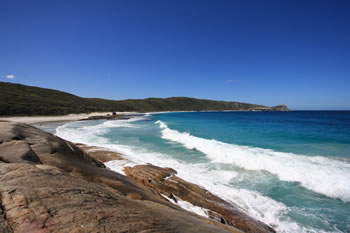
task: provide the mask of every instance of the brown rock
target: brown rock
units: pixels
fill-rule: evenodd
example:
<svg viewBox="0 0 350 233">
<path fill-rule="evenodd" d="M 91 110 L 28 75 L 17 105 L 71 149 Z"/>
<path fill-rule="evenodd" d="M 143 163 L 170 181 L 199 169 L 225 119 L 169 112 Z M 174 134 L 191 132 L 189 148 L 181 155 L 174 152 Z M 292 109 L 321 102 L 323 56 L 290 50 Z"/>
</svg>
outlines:
<svg viewBox="0 0 350 233">
<path fill-rule="evenodd" d="M 2 161 L 8 163 L 22 162 L 37 163 L 41 163 L 39 158 L 38 157 L 28 144 L 22 141 L 16 140 L 11 141 L 5 142 L 0 145 L 0 161 Z M 14 147 L 15 149 L 16 147 L 16 153 L 12 153 Z"/>
<path fill-rule="evenodd" d="M 128 167 L 124 168 L 125 174 L 140 183 L 151 188 L 160 193 L 164 194 L 170 198 L 177 197 L 194 205 L 210 210 L 209 216 L 222 223 L 226 223 L 235 227 L 245 232 L 275 232 L 272 228 L 265 224 L 250 217 L 237 207 L 218 197 L 197 185 L 186 181 L 176 176 L 176 170 L 169 168 L 162 168 L 149 164 L 147 165 L 137 165 L 133 167 Z"/>
<path fill-rule="evenodd" d="M 78 147 L 87 153 L 92 157 L 102 163 L 104 163 L 113 160 L 124 160 L 124 159 L 121 154 L 98 147 L 94 146 L 90 146 L 83 144 L 76 144 Z"/>
<path fill-rule="evenodd" d="M 36 165 L 21 163 L 0 163 L 0 180 L 1 208 L 0 229 L 4 232 L 29 233 L 64 232 L 184 232 L 240 232 L 232 228 L 224 228 L 209 224 L 194 215 L 156 203 L 147 201 L 136 201 L 110 191 L 99 185 L 70 175 L 61 169 L 46 165 Z"/>
</svg>

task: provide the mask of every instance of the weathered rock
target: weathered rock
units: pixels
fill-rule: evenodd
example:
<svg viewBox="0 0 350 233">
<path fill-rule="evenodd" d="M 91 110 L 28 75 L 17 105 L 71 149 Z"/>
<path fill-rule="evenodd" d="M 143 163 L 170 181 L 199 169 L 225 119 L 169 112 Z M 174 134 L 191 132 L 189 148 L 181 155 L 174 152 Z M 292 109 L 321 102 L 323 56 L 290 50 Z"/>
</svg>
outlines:
<svg viewBox="0 0 350 233">
<path fill-rule="evenodd" d="M 0 198 L 0 232 L 4 233 L 8 233 L 12 232 L 12 230 L 8 223 L 6 219 L 5 213 L 2 206 L 1 195 Z"/>
<path fill-rule="evenodd" d="M 110 191 L 99 185 L 70 175 L 61 169 L 46 165 L 37 165 L 21 163 L 0 163 L 0 178 L 1 208 L 4 214 L 0 214 L 0 231 L 5 232 L 30 233 L 63 232 L 187 232 L 240 232 L 232 228 L 212 225 L 192 214 L 152 202 L 146 201 L 136 201 Z"/>
<path fill-rule="evenodd" d="M 93 120 L 125 120 L 129 119 L 133 117 L 139 116 L 141 115 L 117 115 L 114 111 L 111 116 L 111 114 L 96 116 L 91 116 L 87 118 L 81 119 L 80 120 L 80 121 Z"/>
<path fill-rule="evenodd" d="M 10 153 L 13 157 L 17 157 L 20 153 L 17 149 L 16 145 L 9 146 L 10 142 L 23 142 L 29 146 L 32 151 L 37 155 L 42 163 L 50 163 L 60 165 L 65 165 L 64 163 L 68 161 L 71 162 L 82 162 L 89 165 L 97 167 L 105 167 L 103 164 L 97 161 L 87 154 L 80 150 L 72 143 L 64 140 L 60 138 L 29 125 L 21 123 L 0 121 L 0 153 L 1 155 Z"/>
<path fill-rule="evenodd" d="M 158 192 L 171 198 L 173 195 L 194 205 L 210 210 L 209 216 L 220 222 L 229 224 L 245 232 L 275 232 L 272 228 L 265 224 L 252 218 L 246 214 L 236 206 L 214 195 L 213 194 L 197 185 L 188 182 L 176 176 L 176 170 L 169 168 L 162 168 L 149 164 L 147 165 L 137 165 L 133 167 L 128 167 L 124 168 L 125 174 L 140 183 L 153 189 Z"/>
<path fill-rule="evenodd" d="M 79 144 L 76 144 L 78 147 L 87 153 L 92 157 L 102 163 L 104 163 L 113 160 L 124 160 L 124 159 L 121 154 L 98 147 L 94 146 L 90 146 L 83 144 L 77 143 Z"/>
<path fill-rule="evenodd" d="M 13 140 L 11 141 L 5 142 L 0 145 L 0 161 L 6 162 L 9 163 L 22 162 L 41 163 L 39 158 L 38 157 L 28 144 L 22 141 L 17 140 Z M 13 148 L 16 148 L 16 152 L 14 154 L 13 152 Z"/>
</svg>

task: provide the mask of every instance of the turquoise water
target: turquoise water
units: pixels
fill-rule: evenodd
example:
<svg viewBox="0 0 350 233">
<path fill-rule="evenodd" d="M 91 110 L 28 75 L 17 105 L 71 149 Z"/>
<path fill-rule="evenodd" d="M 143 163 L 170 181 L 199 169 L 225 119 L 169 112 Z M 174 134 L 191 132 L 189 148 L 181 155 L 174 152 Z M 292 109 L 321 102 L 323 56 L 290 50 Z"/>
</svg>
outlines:
<svg viewBox="0 0 350 233">
<path fill-rule="evenodd" d="M 315 112 L 291 111 L 293 112 L 194 112 L 151 114 L 130 120 L 73 122 L 60 126 L 56 129 L 56 134 L 71 141 L 106 147 L 123 153 L 132 161 L 126 164 L 119 161 L 109 162 L 108 166 L 118 171 L 124 166 L 140 163 L 150 163 L 161 166 L 167 166 L 176 169 L 180 177 L 200 185 L 227 200 L 237 204 L 249 214 L 271 225 L 279 232 L 350 232 L 350 112 Z"/>
</svg>

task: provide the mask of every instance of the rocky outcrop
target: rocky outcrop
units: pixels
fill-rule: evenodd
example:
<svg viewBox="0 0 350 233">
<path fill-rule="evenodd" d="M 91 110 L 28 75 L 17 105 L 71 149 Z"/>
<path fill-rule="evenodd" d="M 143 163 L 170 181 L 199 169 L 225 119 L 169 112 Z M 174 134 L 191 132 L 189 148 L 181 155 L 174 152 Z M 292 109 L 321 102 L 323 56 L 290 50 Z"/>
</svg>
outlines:
<svg viewBox="0 0 350 233">
<path fill-rule="evenodd" d="M 108 115 L 92 116 L 91 116 L 87 118 L 80 119 L 80 121 L 93 120 L 113 120 L 120 119 L 118 120 L 123 119 L 129 119 L 134 116 L 119 115 L 113 114 L 106 114 Z"/>
<path fill-rule="evenodd" d="M 252 111 L 289 111 L 289 108 L 285 105 L 276 105 L 278 106 L 270 107 L 260 106 L 252 108 L 252 109 L 249 110 Z"/>
<path fill-rule="evenodd" d="M 245 232 L 275 232 L 272 228 L 263 223 L 256 220 L 246 214 L 236 206 L 214 195 L 208 191 L 195 184 L 186 181 L 176 176 L 176 170 L 169 168 L 162 168 L 149 164 L 147 165 L 137 165 L 133 167 L 128 167 L 124 168 L 125 174 L 140 183 L 151 188 L 156 191 L 172 199 L 176 202 L 176 198 L 189 202 L 194 205 L 207 209 L 209 216 L 219 222 L 234 226 Z"/>
<path fill-rule="evenodd" d="M 161 197 L 157 191 L 141 184 L 130 178 L 106 169 L 103 164 L 80 149 L 72 143 L 28 125 L 10 122 L 0 122 L 0 232 L 38 233 L 55 232 L 241 232 L 236 228 L 222 224 L 186 211 Z"/>
<path fill-rule="evenodd" d="M 272 109 L 270 110 L 275 111 L 289 111 L 289 108 L 285 105 L 278 105 L 270 108 Z"/>
<path fill-rule="evenodd" d="M 104 163 L 113 160 L 124 160 L 124 159 L 121 154 L 120 154 L 116 152 L 107 150 L 103 148 L 94 146 L 90 146 L 83 144 L 77 143 L 76 146 L 77 146 L 99 162 Z"/>
<path fill-rule="evenodd" d="M 172 200 L 176 203 L 178 198 L 188 202 L 195 206 L 201 207 L 207 210 L 208 217 L 220 223 L 231 225 L 245 232 L 275 232 L 272 228 L 263 223 L 252 218 L 243 212 L 239 207 L 216 196 L 199 186 L 186 181 L 176 176 L 176 170 L 169 168 L 163 168 L 150 164 L 146 165 L 137 165 L 133 167 L 128 167 L 124 168 L 125 175 L 131 178 L 137 182 L 152 189 L 156 193 L 166 196 L 168 200 Z M 105 150 L 107 149 L 81 144 L 77 144 L 78 147 L 82 149 L 97 160 L 105 162 L 113 160 L 126 160 L 122 156 L 116 152 Z"/>
</svg>

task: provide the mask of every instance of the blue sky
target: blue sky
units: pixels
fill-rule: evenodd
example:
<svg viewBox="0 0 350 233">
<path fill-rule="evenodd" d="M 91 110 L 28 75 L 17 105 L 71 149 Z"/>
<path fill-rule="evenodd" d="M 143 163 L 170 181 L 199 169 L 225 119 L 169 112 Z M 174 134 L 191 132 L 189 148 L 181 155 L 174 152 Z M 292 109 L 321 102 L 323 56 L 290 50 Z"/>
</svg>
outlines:
<svg viewBox="0 0 350 233">
<path fill-rule="evenodd" d="M 97 97 L 113 99 L 183 96 L 221 100 L 228 100 L 269 105 L 285 104 L 294 109 L 350 109 L 350 1 L 266 0 L 220 0 L 204 1 L 176 0 L 110 1 L 94 0 L 74 1 L 1 0 L 0 8 L 0 80 L 56 89 L 87 97 Z"/>
</svg>

